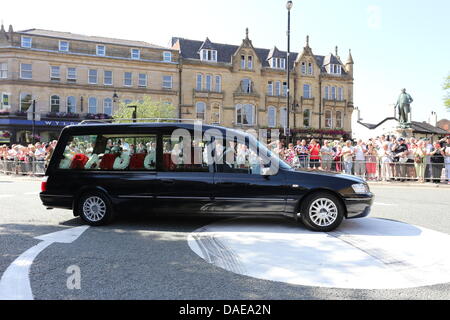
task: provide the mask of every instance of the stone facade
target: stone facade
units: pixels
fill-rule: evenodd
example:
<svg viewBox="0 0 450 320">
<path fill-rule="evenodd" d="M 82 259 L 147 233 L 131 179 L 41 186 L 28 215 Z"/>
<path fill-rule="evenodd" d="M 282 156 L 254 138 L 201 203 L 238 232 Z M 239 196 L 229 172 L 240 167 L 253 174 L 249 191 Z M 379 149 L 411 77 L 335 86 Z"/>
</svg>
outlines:
<svg viewBox="0 0 450 320">
<path fill-rule="evenodd" d="M 8 31 L 1 25 L 0 34 L 0 131 L 12 130 L 12 143 L 30 139 L 23 134 L 30 131 L 29 123 L 14 127 L 11 123 L 18 123 L 18 119 L 25 117 L 30 105 L 26 101 L 36 101 L 36 112 L 41 119 L 77 121 L 98 114 L 111 115 L 121 102 L 127 103 L 142 100 L 144 96 L 174 105 L 178 111 L 178 117 L 186 119 L 202 119 L 205 123 L 237 128 L 282 128 L 286 125 L 287 85 L 287 68 L 291 69 L 290 84 L 290 126 L 292 130 L 328 130 L 337 136 L 340 131 L 350 132 L 353 106 L 353 60 L 350 53 L 345 65 L 341 61 L 337 52 L 324 56 L 314 55 L 308 41 L 300 54 L 292 51 L 288 67 L 285 53 L 275 47 L 271 49 L 255 48 L 247 34 L 240 45 L 215 44 L 208 39 L 201 41 L 172 38 L 172 48 L 162 47 L 144 42 L 78 35 L 72 33 L 33 29 L 15 32 L 11 25 Z M 44 139 L 55 138 L 61 127 L 41 127 L 36 132 Z"/>
<path fill-rule="evenodd" d="M 238 128 L 254 127 L 259 128 L 276 127 L 281 128 L 285 126 L 287 98 L 283 88 L 286 84 L 287 75 L 286 68 L 286 52 L 280 52 L 276 47 L 270 50 L 255 48 L 247 34 L 240 46 L 213 43 L 208 38 L 204 41 L 200 41 L 177 38 L 172 39 L 173 48 L 180 52 L 182 63 L 182 92 L 180 109 L 183 118 L 202 118 L 208 123 L 219 123 L 224 126 Z M 342 63 L 337 53 L 326 56 L 317 56 L 313 54 L 308 41 L 301 54 L 291 53 L 290 99 L 291 103 L 290 124 L 291 129 L 316 129 L 351 132 L 351 117 L 353 110 L 353 59 L 350 52 L 346 64 Z M 244 123 L 239 117 L 239 110 L 242 105 L 252 105 L 250 119 L 249 123 Z M 284 59 L 281 68 L 272 62 L 273 58 Z M 220 86 L 216 88 L 216 77 L 220 77 Z M 247 81 L 251 80 L 251 90 L 247 90 Z M 248 59 L 252 61 L 248 67 Z M 204 56 L 203 50 L 208 51 Z"/>
</svg>

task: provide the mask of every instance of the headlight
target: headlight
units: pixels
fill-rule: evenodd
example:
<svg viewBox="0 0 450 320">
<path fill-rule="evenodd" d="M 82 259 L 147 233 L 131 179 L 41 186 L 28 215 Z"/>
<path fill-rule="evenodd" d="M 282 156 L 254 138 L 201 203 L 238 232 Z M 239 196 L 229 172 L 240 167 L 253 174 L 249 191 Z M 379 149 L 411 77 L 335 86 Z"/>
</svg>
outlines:
<svg viewBox="0 0 450 320">
<path fill-rule="evenodd" d="M 369 189 L 367 185 L 368 184 L 356 184 L 352 185 L 352 187 L 355 193 L 369 193 Z"/>
</svg>

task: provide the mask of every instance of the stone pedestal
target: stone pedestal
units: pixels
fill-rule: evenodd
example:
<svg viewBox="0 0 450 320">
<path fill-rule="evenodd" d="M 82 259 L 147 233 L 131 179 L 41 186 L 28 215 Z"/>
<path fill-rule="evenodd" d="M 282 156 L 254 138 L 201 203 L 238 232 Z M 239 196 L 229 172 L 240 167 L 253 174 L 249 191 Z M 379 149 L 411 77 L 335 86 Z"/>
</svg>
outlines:
<svg viewBox="0 0 450 320">
<path fill-rule="evenodd" d="M 398 137 L 409 138 L 413 137 L 413 129 L 411 128 L 401 128 L 399 126 L 396 130 L 396 134 L 395 134 L 398 139 Z"/>
</svg>

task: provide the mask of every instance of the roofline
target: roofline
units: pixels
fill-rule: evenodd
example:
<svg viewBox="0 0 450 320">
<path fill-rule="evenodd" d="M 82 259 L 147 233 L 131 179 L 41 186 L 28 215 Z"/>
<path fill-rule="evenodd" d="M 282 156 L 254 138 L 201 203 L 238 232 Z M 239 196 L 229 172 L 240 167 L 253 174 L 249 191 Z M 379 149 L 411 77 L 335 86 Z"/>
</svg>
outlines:
<svg viewBox="0 0 450 320">
<path fill-rule="evenodd" d="M 68 40 L 86 42 L 93 43 L 97 43 L 121 46 L 128 47 L 145 48 L 152 49 L 167 51 L 171 51 L 178 52 L 178 50 L 167 47 L 162 46 L 148 43 L 148 45 L 126 44 L 120 44 L 112 42 L 102 41 L 98 41 L 86 39 L 75 39 L 68 36 L 64 37 L 65 36 L 55 36 L 39 34 L 33 34 L 27 33 L 27 31 L 40 30 L 52 32 L 58 32 L 65 33 L 76 36 L 91 37 L 101 37 L 99 36 L 92 36 L 80 34 L 76 34 L 68 32 L 62 31 L 56 31 L 41 29 L 30 29 L 26 30 L 20 31 L 15 31 L 15 33 L 31 36 L 36 36 L 54 39 L 64 39 Z M 131 40 L 115 38 L 103 37 L 106 39 L 125 41 L 132 41 L 141 42 L 138 40 Z"/>
</svg>

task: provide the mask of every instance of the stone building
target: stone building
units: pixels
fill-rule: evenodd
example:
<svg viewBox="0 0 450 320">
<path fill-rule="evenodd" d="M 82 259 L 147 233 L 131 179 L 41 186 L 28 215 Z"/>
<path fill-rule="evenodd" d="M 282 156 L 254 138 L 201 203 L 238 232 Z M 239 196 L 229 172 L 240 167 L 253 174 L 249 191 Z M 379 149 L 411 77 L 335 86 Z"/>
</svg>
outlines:
<svg viewBox="0 0 450 320">
<path fill-rule="evenodd" d="M 255 48 L 249 38 L 247 29 L 245 38 L 240 45 L 234 45 L 215 43 L 208 38 L 203 41 L 172 37 L 172 48 L 179 51 L 181 62 L 181 76 L 182 92 L 180 104 L 180 113 L 183 118 L 202 118 L 208 123 L 217 123 L 227 127 L 242 128 L 285 128 L 287 117 L 287 66 L 291 71 L 290 82 L 291 108 L 289 117 L 290 127 L 294 133 L 311 133 L 316 136 L 322 134 L 341 137 L 343 132 L 351 132 L 351 117 L 353 110 L 353 59 L 350 52 L 345 64 L 341 60 L 337 52 L 323 56 L 313 54 L 308 37 L 302 53 L 291 52 L 289 66 L 285 65 L 287 53 L 275 47 L 268 49 Z"/>
<path fill-rule="evenodd" d="M 16 31 L 10 26 L 7 32 L 2 24 L 0 31 L 0 134 L 5 142 L 5 136 L 9 136 L 9 142 L 30 143 L 32 122 L 28 117 L 34 99 L 37 118 L 35 122 L 35 134 L 45 141 L 57 138 L 62 127 L 69 124 L 78 122 L 86 118 L 103 118 L 111 115 L 120 102 L 127 103 L 140 100 L 147 95 L 158 101 L 178 105 L 179 97 L 178 71 L 179 61 L 178 51 L 144 42 L 79 35 L 70 33 L 36 29 Z"/>
<path fill-rule="evenodd" d="M 81 35 L 64 32 L 35 29 L 14 31 L 11 25 L 7 31 L 2 24 L 0 31 L 0 136 L 2 142 L 25 143 L 32 141 L 32 132 L 43 141 L 57 138 L 62 127 L 86 119 L 110 117 L 121 102 L 129 103 L 141 100 L 148 95 L 154 100 L 174 105 L 180 119 L 202 119 L 205 123 L 237 128 L 284 128 L 287 121 L 287 68 L 290 68 L 290 126 L 293 134 L 320 137 L 338 137 L 351 132 L 351 116 L 353 109 L 353 60 L 350 52 L 345 64 L 339 58 L 337 47 L 334 54 L 323 56 L 314 54 L 307 39 L 306 44 L 301 53 L 292 52 L 288 67 L 286 53 L 275 47 L 270 49 L 254 48 L 247 31 L 241 45 L 233 45 L 216 43 L 207 38 L 201 41 L 172 37 L 172 48 L 163 47 L 145 42 Z M 37 119 L 30 120 L 34 100 Z"/>
</svg>

